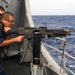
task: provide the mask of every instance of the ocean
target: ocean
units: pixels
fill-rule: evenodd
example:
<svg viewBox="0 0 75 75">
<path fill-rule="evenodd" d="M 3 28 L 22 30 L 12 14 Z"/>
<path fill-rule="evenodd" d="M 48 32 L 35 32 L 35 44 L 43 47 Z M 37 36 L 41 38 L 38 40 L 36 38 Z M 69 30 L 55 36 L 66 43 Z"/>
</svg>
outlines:
<svg viewBox="0 0 75 75">
<path fill-rule="evenodd" d="M 47 27 L 49 29 L 58 29 L 71 30 L 75 30 L 75 15 L 70 16 L 66 15 L 68 16 L 32 16 L 33 20 L 34 23 L 36 27 L 43 26 Z M 75 32 L 74 32 L 70 33 L 70 34 L 66 36 L 66 44 L 65 51 L 69 54 L 75 57 Z M 42 40 L 43 42 L 53 46 L 61 50 L 63 49 L 62 43 L 63 42 L 52 37 L 50 38 L 46 39 L 48 38 L 46 38 Z M 60 66 L 62 66 L 61 63 L 62 63 L 61 60 L 62 57 L 61 56 L 62 54 L 55 51 L 47 47 L 47 49 L 51 55 Z M 74 73 L 75 71 L 75 61 L 72 59 L 66 56 L 66 60 L 65 58 L 66 63 L 66 67 L 67 67 L 73 71 Z M 70 72 L 69 75 L 71 75 Z"/>
</svg>

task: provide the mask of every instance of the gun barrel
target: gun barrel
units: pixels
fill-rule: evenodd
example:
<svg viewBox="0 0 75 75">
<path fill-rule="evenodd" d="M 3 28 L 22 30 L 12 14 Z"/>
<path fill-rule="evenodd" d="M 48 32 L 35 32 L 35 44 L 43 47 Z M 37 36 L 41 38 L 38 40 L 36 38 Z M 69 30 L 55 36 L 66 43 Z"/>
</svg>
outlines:
<svg viewBox="0 0 75 75">
<path fill-rule="evenodd" d="M 68 32 L 75 32 L 75 30 L 68 30 Z"/>
<path fill-rule="evenodd" d="M 50 29 L 46 31 L 51 34 L 48 36 L 54 37 L 58 37 L 65 36 L 69 33 L 67 31 L 59 29 Z"/>
</svg>

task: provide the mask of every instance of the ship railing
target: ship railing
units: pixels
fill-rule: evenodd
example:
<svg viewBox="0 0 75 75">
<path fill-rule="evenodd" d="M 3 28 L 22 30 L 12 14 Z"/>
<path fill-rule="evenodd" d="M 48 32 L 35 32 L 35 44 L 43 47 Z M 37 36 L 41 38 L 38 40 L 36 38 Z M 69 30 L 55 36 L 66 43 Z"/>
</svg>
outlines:
<svg viewBox="0 0 75 75">
<path fill-rule="evenodd" d="M 57 39 L 62 41 L 63 43 L 63 47 L 62 51 L 54 47 L 43 42 L 40 42 L 47 47 L 48 47 L 54 50 L 55 51 L 56 51 L 62 54 L 62 60 L 61 58 L 62 61 L 61 63 L 63 70 L 64 73 L 67 69 L 67 72 L 69 72 L 73 75 L 75 75 L 75 73 L 73 71 L 66 67 L 66 60 L 65 62 L 66 57 L 64 56 L 67 56 L 72 59 L 75 60 L 75 57 L 74 57 L 66 52 L 65 50 L 66 42 L 66 38 L 64 37 L 62 38 L 58 37 L 54 37 Z M 61 69 L 61 66 L 60 67 Z"/>
</svg>

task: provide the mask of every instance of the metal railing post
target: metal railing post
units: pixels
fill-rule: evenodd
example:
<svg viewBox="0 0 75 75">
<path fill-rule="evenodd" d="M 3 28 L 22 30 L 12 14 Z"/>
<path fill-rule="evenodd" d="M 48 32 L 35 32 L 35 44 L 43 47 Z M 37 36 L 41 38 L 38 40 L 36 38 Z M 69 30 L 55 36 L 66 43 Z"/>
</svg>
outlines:
<svg viewBox="0 0 75 75">
<path fill-rule="evenodd" d="M 61 64 L 63 69 L 63 73 L 65 73 L 65 64 L 66 66 L 65 62 L 66 64 L 65 57 L 65 51 L 66 41 L 65 37 L 63 37 L 64 41 L 63 39 L 63 44 L 62 55 L 62 63 Z"/>
</svg>

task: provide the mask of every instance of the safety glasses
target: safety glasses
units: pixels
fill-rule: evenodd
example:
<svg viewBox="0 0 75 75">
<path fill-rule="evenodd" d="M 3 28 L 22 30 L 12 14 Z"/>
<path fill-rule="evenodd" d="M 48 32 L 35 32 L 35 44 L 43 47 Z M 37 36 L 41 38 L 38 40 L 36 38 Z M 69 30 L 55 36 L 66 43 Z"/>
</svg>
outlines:
<svg viewBox="0 0 75 75">
<path fill-rule="evenodd" d="M 4 19 L 11 23 L 14 23 L 14 20 L 12 20 Z"/>
</svg>

